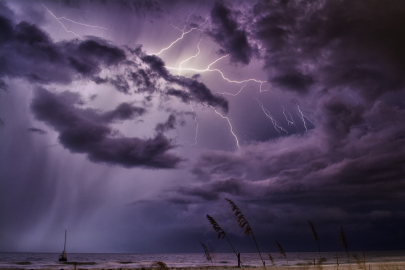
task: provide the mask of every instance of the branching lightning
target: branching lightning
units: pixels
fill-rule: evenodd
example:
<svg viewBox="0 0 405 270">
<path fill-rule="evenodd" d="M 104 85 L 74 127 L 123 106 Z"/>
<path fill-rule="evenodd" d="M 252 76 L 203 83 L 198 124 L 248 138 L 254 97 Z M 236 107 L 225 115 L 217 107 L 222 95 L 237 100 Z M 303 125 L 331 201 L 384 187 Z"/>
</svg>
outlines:
<svg viewBox="0 0 405 270">
<path fill-rule="evenodd" d="M 86 27 L 95 28 L 106 30 L 108 30 L 108 29 L 104 27 L 91 25 L 78 22 L 74 21 L 63 16 L 63 17 L 56 18 L 59 20 L 63 19 L 73 23 L 76 24 L 81 25 Z"/>
<path fill-rule="evenodd" d="M 305 115 L 304 115 L 295 99 L 294 100 L 294 101 L 297 107 L 298 113 L 298 114 L 302 120 L 305 130 L 308 131 L 307 124 L 305 120 L 306 118 L 307 120 L 308 121 L 313 124 L 309 118 Z"/>
<path fill-rule="evenodd" d="M 242 90 L 246 87 L 247 83 L 246 84 L 242 86 L 238 92 L 234 94 L 232 93 L 224 92 L 218 94 L 228 95 L 235 96 L 239 95 Z"/>
<path fill-rule="evenodd" d="M 288 125 L 292 125 L 296 126 L 296 125 L 292 117 L 291 113 L 287 110 L 286 110 L 284 106 L 280 103 L 281 106 L 283 110 L 282 109 L 283 115 L 284 115 L 286 120 L 288 124 Z M 288 113 L 288 117 L 287 115 Z"/>
<path fill-rule="evenodd" d="M 209 17 L 207 17 L 205 21 L 196 27 L 194 27 L 187 31 L 185 31 L 185 27 L 187 26 L 184 26 L 183 30 L 178 29 L 180 28 L 174 27 L 177 29 L 181 31 L 182 32 L 181 36 L 171 43 L 170 44 L 170 45 L 160 50 L 159 52 L 155 53 L 147 54 L 150 55 L 158 55 L 169 49 L 175 44 L 181 40 L 188 34 L 194 31 L 195 30 L 199 30 L 199 28 L 207 22 Z M 188 18 L 190 17 L 192 13 L 191 13 Z"/>
<path fill-rule="evenodd" d="M 262 84 L 267 82 L 255 79 L 247 79 L 239 81 L 235 80 L 232 80 L 226 77 L 222 71 L 218 69 L 211 69 L 211 66 L 218 62 L 219 61 L 229 56 L 229 54 L 226 55 L 222 56 L 210 63 L 205 69 L 187 68 L 178 68 L 174 67 L 166 66 L 165 67 L 170 70 L 174 70 L 179 71 L 179 70 L 184 71 L 192 71 L 197 73 L 214 72 L 214 71 L 220 73 L 223 79 L 231 83 L 235 83 L 240 84 L 250 82 L 255 82 L 260 83 L 260 92 L 269 90 L 270 89 L 263 90 L 262 88 Z"/>
<path fill-rule="evenodd" d="M 256 97 L 256 99 L 263 111 L 266 116 L 267 117 L 269 118 L 273 125 L 275 129 L 278 133 L 281 133 L 281 131 L 284 131 L 287 135 L 288 133 L 284 128 L 279 125 L 277 121 L 264 106 Z"/>
<path fill-rule="evenodd" d="M 243 84 L 239 91 L 235 93 L 223 92 L 218 94 L 235 96 L 239 95 L 249 82 L 254 82 L 260 84 L 259 93 L 265 92 L 270 90 L 271 85 L 266 81 L 250 78 L 242 80 L 237 80 L 231 79 L 225 76 L 224 72 L 217 68 L 212 68 L 212 66 L 223 59 L 228 57 L 229 54 L 221 56 L 213 61 L 205 68 L 183 67 L 190 60 L 198 57 L 201 53 L 200 45 L 202 40 L 201 37 L 197 45 L 197 53 L 181 61 L 178 67 L 169 66 L 165 66 L 166 69 L 176 71 L 179 76 L 184 72 L 204 73 L 209 72 L 216 72 L 221 75 L 222 79 L 230 83 Z M 182 29 L 173 25 L 172 26 L 181 32 L 181 36 L 172 42 L 166 47 L 155 53 L 148 55 L 158 55 L 171 48 L 188 34 L 195 30 L 199 30 L 200 27 L 208 21 L 208 17 L 203 23 L 198 26 L 186 31 L 187 23 L 191 16 L 195 12 L 195 8 L 188 16 Z M 283 128 L 258 99 L 256 99 L 267 118 L 269 118 L 275 129 L 278 133 L 284 132 L 288 134 L 287 130 Z M 230 131 L 235 138 L 237 147 L 240 149 L 239 140 L 233 129 L 233 127 L 230 119 L 218 112 L 216 108 L 212 106 L 204 104 L 204 105 L 213 109 L 215 113 L 219 115 L 222 119 L 226 119 L 230 127 Z M 297 126 L 290 112 L 284 107 L 279 97 L 280 104 L 284 116 L 287 122 L 288 126 L 292 125 Z M 312 123 L 307 116 L 303 114 L 298 104 L 294 98 L 294 101 L 297 107 L 299 116 L 302 120 L 306 131 L 308 132 L 307 121 Z M 194 118 L 196 122 L 196 131 L 195 144 L 197 143 L 198 129 L 198 122 L 196 118 Z M 269 85 L 267 88 L 262 88 L 265 83 Z"/>
<path fill-rule="evenodd" d="M 81 40 L 83 40 L 79 35 L 72 31 L 68 30 L 65 26 L 60 20 L 61 19 L 57 19 L 59 18 L 55 16 L 46 6 L 42 4 L 46 10 L 50 13 L 65 30 L 65 31 L 74 35 Z"/>
<path fill-rule="evenodd" d="M 209 105 L 205 105 L 211 107 L 215 112 L 217 114 L 222 118 L 227 120 L 228 123 L 230 127 L 230 131 L 231 133 L 234 137 L 235 138 L 237 147 L 240 148 L 239 141 L 237 135 L 234 133 L 232 124 L 229 118 L 225 116 L 224 116 L 219 112 L 217 111 L 215 107 Z"/>
<path fill-rule="evenodd" d="M 281 99 L 279 95 L 278 97 L 279 101 L 281 108 L 282 106 L 282 111 L 285 118 L 287 122 L 288 126 L 293 125 L 296 127 L 297 127 L 290 112 L 286 109 L 285 108 L 281 101 Z"/>
<path fill-rule="evenodd" d="M 235 83 L 240 84 L 245 83 L 237 93 L 235 94 L 224 92 L 220 94 L 227 94 L 235 96 L 239 94 L 246 86 L 248 82 L 256 82 L 260 84 L 260 92 L 267 91 L 269 90 L 269 88 L 265 89 L 262 88 L 263 84 L 267 82 L 255 79 L 248 79 L 239 81 L 230 79 L 226 77 L 222 71 L 218 69 L 211 69 L 211 66 L 230 55 L 225 55 L 220 57 L 212 62 L 204 69 L 184 68 L 181 66 L 190 60 L 199 56 L 201 52 L 200 48 L 201 38 L 197 45 L 197 53 L 181 61 L 178 68 L 174 67 L 166 66 L 167 70 L 176 70 L 179 76 L 182 71 L 192 71 L 197 73 L 212 72 L 219 72 L 222 78 L 230 83 Z M 173 27 L 182 32 L 181 36 L 175 40 L 168 46 L 160 50 L 159 52 L 150 54 L 148 55 L 158 55 L 169 49 L 173 46 L 178 42 L 184 38 L 184 36 L 188 34 L 197 29 L 207 22 L 208 18 L 201 24 L 197 27 L 192 28 L 187 31 L 185 31 L 187 23 L 190 17 L 195 11 L 195 8 L 188 16 L 186 21 L 182 29 L 179 28 L 172 25 Z M 221 118 L 226 119 L 230 127 L 230 131 L 235 138 L 237 147 L 240 148 L 239 141 L 237 136 L 233 130 L 232 123 L 228 117 L 224 116 L 213 107 L 206 105 L 212 108 Z M 195 117 L 196 124 L 196 135 L 195 144 L 197 143 L 198 127 L 198 122 Z"/>
<path fill-rule="evenodd" d="M 183 64 L 188 61 L 192 59 L 197 57 L 200 53 L 200 49 L 199 45 L 200 45 L 202 39 L 201 38 L 197 45 L 198 52 L 194 55 L 186 59 L 181 62 L 180 62 L 179 66 L 178 75 L 180 75 L 182 68 L 182 64 Z"/>
<path fill-rule="evenodd" d="M 65 20 L 70 22 L 76 24 L 87 27 L 92 28 L 96 28 L 105 30 L 109 30 L 108 29 L 104 27 L 91 25 L 78 22 L 75 21 L 65 17 L 66 16 L 59 17 L 55 16 L 44 4 L 42 4 L 43 6 L 56 20 L 64 29 L 67 33 L 70 33 L 74 35 L 81 40 L 83 40 L 79 35 L 72 31 L 67 29 L 65 25 L 61 22 L 61 20 Z"/>
</svg>

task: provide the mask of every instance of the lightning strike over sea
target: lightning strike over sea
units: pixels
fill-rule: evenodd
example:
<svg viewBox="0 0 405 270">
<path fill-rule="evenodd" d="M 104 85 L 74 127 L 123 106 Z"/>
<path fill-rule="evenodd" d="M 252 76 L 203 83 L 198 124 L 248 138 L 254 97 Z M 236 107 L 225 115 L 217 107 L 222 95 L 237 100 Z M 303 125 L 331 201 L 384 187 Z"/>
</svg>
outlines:
<svg viewBox="0 0 405 270">
<path fill-rule="evenodd" d="M 405 270 L 403 195 L 405 191 L 405 37 L 405 0 L 237 0 L 0 0 L 0 269 L 74 269 L 73 264 L 90 269 L 153 269 L 162 268 L 198 270 L 238 270 L 238 252 L 246 269 L 263 269 L 262 255 L 283 247 L 287 256 L 276 262 L 279 270 L 303 269 L 310 270 L 331 269 L 339 256 L 339 270 L 351 270 L 357 263 L 345 256 L 364 257 L 374 270 Z M 222 224 L 236 253 L 230 252 L 229 242 L 218 238 L 218 224 Z M 349 242 L 350 252 L 332 239 L 340 236 Z M 242 217 L 251 231 L 247 236 L 238 227 Z M 319 264 L 308 268 L 308 262 L 320 257 Z M 320 241 L 307 242 L 311 232 Z M 359 268 L 367 269 L 361 259 Z"/>
</svg>

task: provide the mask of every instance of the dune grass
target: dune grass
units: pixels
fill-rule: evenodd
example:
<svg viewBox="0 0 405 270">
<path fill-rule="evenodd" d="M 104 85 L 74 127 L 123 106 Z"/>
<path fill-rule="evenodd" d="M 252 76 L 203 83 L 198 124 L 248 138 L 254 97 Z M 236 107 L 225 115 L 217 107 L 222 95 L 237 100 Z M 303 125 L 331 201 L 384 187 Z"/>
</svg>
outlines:
<svg viewBox="0 0 405 270">
<path fill-rule="evenodd" d="M 217 234 L 218 239 L 226 239 L 230 246 L 233 252 L 238 259 L 239 261 L 239 257 L 238 254 L 231 243 L 225 232 L 219 225 L 215 220 L 214 218 L 207 214 L 206 217 L 210 223 Z M 240 262 L 242 267 L 243 267 L 242 263 Z"/>
<path fill-rule="evenodd" d="M 200 243 L 203 248 L 204 252 L 204 256 L 209 262 L 210 260 L 212 267 L 213 265 L 213 263 L 211 254 L 207 246 L 204 244 L 200 242 Z"/>
<path fill-rule="evenodd" d="M 266 266 L 254 234 L 250 224 L 240 209 L 232 200 L 225 198 L 231 206 L 232 211 L 236 219 L 238 226 L 243 229 L 244 234 L 253 238 L 254 244 L 259 255 L 264 268 L 266 270 Z M 307 263 L 299 263 L 295 264 L 306 269 L 310 266 L 322 270 L 326 261 L 327 261 L 321 254 L 320 239 L 313 223 L 309 219 L 308 222 L 315 242 L 316 242 L 319 258 Z M 238 256 L 233 246 L 224 231 L 215 220 L 215 219 L 208 215 L 206 216 L 213 228 L 217 233 L 218 239 L 226 239 L 231 247 L 232 251 Z M 350 255 L 348 245 L 344 231 L 343 226 L 340 226 L 340 241 L 346 254 L 347 262 L 344 267 L 349 270 L 353 269 L 350 259 Z M 356 254 L 351 254 L 357 265 L 359 270 L 372 270 L 372 266 L 376 264 L 366 264 L 365 252 L 363 249 L 363 258 L 359 258 Z M 405 270 L 405 265 L 392 263 L 390 264 L 385 263 L 378 265 L 379 270 Z M 279 242 L 275 241 L 278 250 L 281 256 L 280 257 L 286 260 L 288 268 L 289 266 L 287 255 Z M 276 263 L 272 255 L 268 252 L 268 257 L 271 263 L 271 266 L 276 267 Z M 336 254 L 336 264 L 334 269 L 338 270 L 340 263 L 338 254 Z M 208 251 L 203 245 L 205 256 L 209 261 L 210 259 Z M 325 265 L 329 269 L 333 264 Z"/>
<path fill-rule="evenodd" d="M 234 213 L 235 217 L 237 218 L 237 222 L 239 226 L 243 229 L 244 229 L 244 234 L 248 236 L 251 235 L 254 241 L 255 245 L 256 248 L 262 262 L 264 269 L 266 270 L 265 262 L 264 261 L 260 252 L 256 239 L 249 223 L 241 211 L 232 200 L 226 198 L 225 200 L 227 200 L 230 204 Z"/>
</svg>

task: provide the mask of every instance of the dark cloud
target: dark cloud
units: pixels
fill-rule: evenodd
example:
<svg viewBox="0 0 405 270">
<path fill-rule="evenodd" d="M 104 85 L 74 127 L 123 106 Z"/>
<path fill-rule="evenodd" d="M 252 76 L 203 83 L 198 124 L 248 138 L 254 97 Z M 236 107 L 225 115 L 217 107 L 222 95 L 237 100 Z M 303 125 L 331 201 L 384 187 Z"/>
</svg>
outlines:
<svg viewBox="0 0 405 270">
<path fill-rule="evenodd" d="M 97 75 L 103 67 L 109 67 L 117 65 L 126 59 L 125 52 L 121 49 L 111 45 L 99 38 L 92 40 L 79 41 L 75 40 L 55 43 L 51 39 L 47 34 L 36 26 L 24 21 L 15 25 L 10 20 L 5 17 L 0 16 L 0 28 L 3 29 L 0 39 L 1 54 L 4 64 L 0 69 L 0 76 L 25 77 L 34 82 L 45 84 L 50 82 L 63 83 L 69 83 L 79 74 L 84 77 L 92 77 Z"/>
<path fill-rule="evenodd" d="M 149 235 L 158 235 L 155 245 L 143 240 L 150 247 L 170 246 L 166 233 L 189 241 L 184 248 L 188 250 L 198 230 L 200 238 L 216 237 L 204 216 L 211 213 L 235 238 L 237 243 L 244 243 L 225 198 L 234 200 L 253 226 L 261 248 L 274 250 L 274 237 L 286 244 L 286 250 L 308 250 L 307 243 L 311 237 L 307 219 L 312 220 L 319 230 L 325 249 L 339 250 L 339 227 L 344 225 L 354 249 L 373 248 L 402 248 L 404 212 L 401 207 L 405 191 L 405 154 L 404 97 L 405 41 L 403 29 L 405 6 L 401 1 L 300 1 L 214 2 L 195 3 L 175 2 L 174 8 L 167 3 L 148 1 L 63 1 L 65 6 L 93 12 L 108 9 L 113 14 L 110 20 L 120 31 L 131 34 L 115 43 L 94 37 L 56 42 L 40 27 L 41 15 L 33 9 L 34 22 L 20 21 L 0 0 L 0 88 L 10 88 L 7 95 L 14 98 L 14 103 L 2 98 L 1 117 L 7 121 L 0 135 L 9 137 L 2 141 L 0 169 L 6 180 L 1 182 L 4 192 L 12 195 L 0 196 L 3 205 L 14 205 L 0 209 L 7 226 L 2 234 L 13 244 L 15 236 L 25 243 L 24 234 L 14 229 L 16 220 L 25 233 L 31 231 L 34 223 L 43 229 L 44 220 L 60 225 L 60 220 L 72 217 L 71 213 L 59 210 L 56 219 L 48 217 L 49 209 L 69 209 L 90 223 L 103 224 L 106 233 L 116 228 L 116 224 L 104 222 L 105 218 L 119 222 L 125 232 L 118 233 L 115 246 L 119 248 L 122 238 L 130 251 L 140 242 L 130 243 L 126 235 L 139 235 L 134 230 L 150 228 Z M 258 62 L 248 66 L 249 74 L 262 74 L 258 67 L 262 63 L 270 85 L 269 91 L 260 91 L 255 97 L 248 89 L 228 101 L 215 93 L 210 85 L 228 87 L 227 83 L 201 73 L 188 78 L 174 75 L 165 68 L 165 61 L 178 61 L 189 41 L 197 41 L 196 31 L 166 53 L 168 59 L 146 54 L 140 46 L 130 48 L 113 44 L 132 44 L 137 38 L 136 31 L 148 31 L 151 24 L 126 20 L 124 12 L 116 16 L 114 11 L 124 9 L 129 12 L 155 18 L 162 6 L 181 20 L 189 15 L 188 27 L 203 21 L 201 12 L 211 13 L 211 31 L 201 28 L 216 44 L 220 54 L 230 54 L 232 64 L 249 64 L 254 56 Z M 240 144 L 235 151 L 203 150 L 208 144 L 219 145 L 229 132 L 226 121 L 218 123 L 208 115 L 180 111 L 182 106 L 171 107 L 172 98 L 185 103 L 196 102 L 229 111 L 229 118 Z M 197 146 L 184 146 L 190 166 L 185 170 L 155 171 L 138 169 L 178 168 L 183 159 L 169 151 L 176 147 L 166 135 L 183 124 L 186 116 L 201 117 L 200 127 L 196 129 Z M 73 153 L 84 154 L 63 156 L 63 160 L 70 159 L 68 173 L 57 161 L 63 150 L 53 147 L 47 152 L 42 141 L 27 132 L 42 133 L 33 119 L 20 110 L 20 99 L 30 95 L 18 94 L 31 86 L 36 89 L 30 107 L 36 119 L 55 131 L 61 146 Z M 161 101 L 157 110 L 166 114 L 161 123 L 153 123 L 150 138 L 125 137 L 123 131 L 116 130 L 121 122 L 132 120 L 131 131 L 141 128 L 140 119 L 150 117 L 156 101 Z M 76 206 L 65 202 L 62 207 L 54 205 L 60 200 L 54 191 L 60 189 L 65 199 L 77 193 L 76 185 L 66 185 L 67 179 L 78 179 L 76 171 L 96 180 L 89 179 Z M 290 133 L 271 136 L 263 135 L 271 126 L 254 98 Z M 92 88 L 100 97 L 92 103 L 93 97 L 66 91 L 70 86 Z M 127 101 L 111 107 L 109 93 L 102 92 L 105 88 L 118 90 L 117 96 Z M 109 174 L 121 177 L 123 185 L 109 185 Z M 238 71 L 221 66 L 226 74 L 245 77 Z M 112 109 L 99 110 L 89 106 L 102 103 Z M 90 215 L 100 211 L 99 223 Z M 205 50 L 201 50 L 201 57 L 213 57 Z M 244 140 L 248 136 L 261 138 L 255 141 Z M 363 237 L 366 233 L 373 236 L 374 242 Z M 117 36 L 117 31 L 111 31 L 104 36 Z M 216 132 L 217 123 L 226 132 Z M 166 186 L 157 185 L 163 176 Z M 137 168 L 133 170 L 123 170 L 119 167 Z M 133 181 L 135 171 L 140 181 Z M 93 232 L 94 227 L 89 226 L 86 232 Z M 93 163 L 80 160 L 85 156 Z M 166 33 L 159 38 L 166 42 Z M 256 88 L 251 81 L 247 88 Z M 240 87 L 229 83 L 231 89 Z M 284 117 L 296 122 L 285 122 Z M 32 12 L 23 8 L 22 13 Z M 54 24 L 47 25 L 53 31 Z M 69 195 L 64 189 L 72 189 Z"/>
<path fill-rule="evenodd" d="M 6 42 L 12 38 L 13 32 L 13 27 L 11 21 L 7 18 L 3 16 L 0 15 L 0 29 L 2 29 L 2 31 L 0 35 L 0 44 L 2 44 Z"/>
<path fill-rule="evenodd" d="M 405 218 L 400 205 L 405 192 L 404 145 L 405 127 L 400 121 L 405 115 L 405 107 L 401 106 L 394 106 L 387 102 L 378 101 L 369 108 L 350 102 L 340 94 L 322 97 L 317 104 L 316 128 L 303 135 L 294 135 L 271 141 L 246 145 L 236 154 L 224 151 L 207 151 L 201 155 L 190 171 L 203 182 L 180 187 L 168 197 L 171 201 L 198 204 L 202 202 L 221 203 L 226 196 L 232 198 L 246 209 L 249 222 L 259 230 L 258 234 L 267 239 L 269 228 L 280 236 L 288 238 L 289 233 L 305 224 L 308 219 L 314 220 L 321 225 L 324 233 L 328 235 L 333 234 L 337 224 L 345 224 L 352 231 L 354 241 L 362 242 L 365 231 L 361 226 L 368 226 L 367 233 L 372 233 L 376 240 L 368 243 L 370 248 L 380 248 L 379 245 L 389 246 L 385 239 L 389 239 L 397 248 L 401 245 L 394 239 L 403 232 L 399 225 Z M 305 241 L 300 234 L 294 242 L 287 240 L 288 245 L 299 246 L 301 241 Z M 323 243 L 328 249 L 337 249 L 331 243 Z M 219 215 L 225 215 L 220 211 L 210 210 Z M 384 224 L 390 224 L 389 234 Z"/>
<path fill-rule="evenodd" d="M 110 122 L 116 120 L 123 120 L 134 119 L 135 117 L 143 115 L 146 111 L 146 109 L 141 107 L 137 107 L 132 105 L 128 103 L 120 103 L 114 110 L 106 112 L 105 113 L 101 115 L 101 118 L 108 122 Z"/>
<path fill-rule="evenodd" d="M 119 75 L 116 76 L 116 77 L 109 80 L 110 83 L 119 91 L 125 93 L 129 93 L 130 91 L 130 86 L 127 81 L 123 76 Z"/>
<path fill-rule="evenodd" d="M 328 142 L 331 146 L 331 148 L 338 147 L 341 140 L 347 140 L 347 137 L 350 133 L 353 128 L 358 128 L 357 126 L 364 124 L 363 114 L 365 109 L 361 106 L 350 103 L 338 96 L 333 96 L 324 100 L 319 111 L 323 112 L 319 115 L 318 124 L 320 129 L 322 129 L 327 134 Z"/>
<path fill-rule="evenodd" d="M 304 93 L 308 92 L 309 88 L 314 82 L 313 78 L 310 76 L 299 73 L 288 73 L 286 74 L 280 75 L 273 78 L 271 80 L 274 84 L 278 85 L 282 88 L 294 91 L 301 93 L 303 92 Z"/>
<path fill-rule="evenodd" d="M 159 76 L 168 81 L 175 80 L 174 78 L 165 67 L 165 64 L 163 60 L 155 55 L 146 55 L 142 57 L 142 61 L 143 61 L 149 65 L 150 69 L 151 69 L 155 72 L 158 73 Z"/>
<path fill-rule="evenodd" d="M 109 7 L 118 7 L 123 10 L 130 11 L 137 14 L 137 15 L 141 15 L 145 17 L 160 17 L 163 12 L 160 1 L 148 0 L 127 1 L 125 0 L 105 0 L 101 1 L 93 0 L 84 0 L 86 1 L 78 0 L 64 0 L 60 2 L 69 7 L 77 7 L 77 8 L 85 6 L 89 4 L 94 5 L 99 5 Z"/>
<path fill-rule="evenodd" d="M 176 117 L 172 114 L 170 114 L 166 122 L 165 123 L 161 123 L 157 124 L 156 128 L 155 128 L 157 132 L 162 133 L 175 128 L 176 121 Z"/>
<path fill-rule="evenodd" d="M 190 187 L 184 187 L 179 189 L 178 192 L 184 195 L 197 197 L 203 200 L 209 201 L 218 200 L 224 194 L 228 195 L 241 196 L 246 195 L 246 190 L 244 190 L 245 185 L 240 179 L 232 178 L 228 178 L 230 179 L 225 179 L 198 186 Z"/>
<path fill-rule="evenodd" d="M 332 206 L 340 200 L 345 200 L 344 208 L 365 202 L 373 209 L 372 202 L 377 203 L 386 200 L 386 207 L 392 208 L 391 203 L 397 201 L 405 191 L 401 186 L 405 176 L 405 172 L 402 165 L 404 161 L 402 157 L 405 150 L 402 145 L 404 130 L 404 126 L 397 124 L 400 117 L 405 113 L 403 109 L 389 106 L 385 103 L 379 102 L 363 115 L 363 119 L 358 117 L 357 110 L 334 104 L 331 107 L 337 110 L 336 114 L 325 115 L 325 118 L 333 119 L 333 124 L 325 121 L 326 132 L 322 135 L 315 132 L 305 138 L 293 137 L 286 138 L 280 141 L 278 146 L 270 143 L 265 145 L 250 146 L 246 148 L 243 155 L 238 158 L 222 152 L 206 154 L 197 165 L 197 168 L 211 175 L 213 179 L 220 179 L 228 175 L 244 175 L 245 179 L 253 180 L 252 186 L 261 187 L 250 194 L 275 203 L 284 203 L 294 197 L 294 203 L 300 201 L 312 207 L 319 204 Z M 338 147 L 328 147 L 323 143 L 316 143 L 317 139 L 326 136 L 331 136 L 333 140 L 340 139 Z M 366 127 L 358 124 L 365 121 L 370 124 Z M 384 118 L 385 122 L 375 121 L 379 118 Z M 266 179 L 265 184 L 258 184 Z M 392 149 L 397 149 L 394 155 Z M 346 127 L 351 123 L 351 128 Z"/>
<path fill-rule="evenodd" d="M 376 1 L 334 1 L 330 2 L 314 1 L 310 3 L 303 1 L 290 1 L 283 3 L 279 1 L 259 1 L 253 8 L 254 29 L 256 38 L 261 41 L 265 59 L 265 67 L 269 72 L 269 80 L 279 85 L 284 89 L 307 94 L 311 88 L 316 89 L 317 86 L 340 89 L 347 88 L 360 93 L 365 99 L 374 100 L 386 92 L 403 89 L 404 85 L 403 73 L 405 66 L 405 55 L 402 49 L 405 44 L 405 37 L 401 29 L 404 22 L 405 5 L 400 1 L 391 1 L 386 4 Z"/>
<path fill-rule="evenodd" d="M 165 67 L 165 63 L 161 59 L 156 56 L 152 55 L 142 56 L 143 61 L 148 64 L 151 69 L 159 74 L 159 76 L 169 82 L 185 88 L 189 91 L 189 97 L 191 97 L 195 100 L 199 102 L 207 104 L 214 107 L 220 107 L 224 112 L 228 112 L 228 103 L 226 99 L 219 95 L 213 94 L 209 88 L 203 83 L 199 82 L 193 78 L 188 78 L 179 76 L 175 76 L 171 75 Z M 181 92 L 174 90 L 173 92 L 172 88 L 169 88 L 169 95 L 174 96 L 180 97 L 183 101 L 188 99 L 185 94 L 181 94 Z"/>
<path fill-rule="evenodd" d="M 78 44 L 77 48 L 72 48 L 72 54 L 67 58 L 69 63 L 77 72 L 83 76 L 88 77 L 94 76 L 100 72 L 100 66 L 111 66 L 116 65 L 126 59 L 124 51 L 116 47 L 110 46 L 104 42 L 100 40 L 97 41 L 93 40 L 87 40 Z M 115 83 L 119 86 L 119 81 Z M 117 89 L 122 90 L 121 87 Z"/>
<path fill-rule="evenodd" d="M 214 107 L 220 107 L 224 112 L 228 112 L 229 107 L 228 102 L 226 99 L 219 95 L 213 94 L 210 90 L 206 85 L 195 80 L 183 77 L 179 77 L 174 80 L 177 84 L 187 88 L 190 92 L 190 95 L 196 100 Z"/>
<path fill-rule="evenodd" d="M 8 91 L 8 86 L 4 81 L 0 79 L 0 89 L 6 92 Z"/>
<path fill-rule="evenodd" d="M 247 34 L 245 30 L 240 29 L 240 24 L 239 26 L 237 20 L 235 17 L 236 15 L 222 2 L 216 2 L 213 7 L 211 11 L 211 19 L 213 27 L 208 33 L 213 39 L 216 42 L 220 45 L 222 49 L 220 51 L 221 54 L 230 54 L 231 61 L 236 63 L 249 64 L 250 60 L 254 53 L 253 47 L 249 44 Z"/>
<path fill-rule="evenodd" d="M 191 99 L 191 97 L 189 93 L 184 91 L 171 88 L 166 91 L 166 94 L 169 96 L 174 96 L 179 98 L 185 103 L 189 103 Z"/>
<path fill-rule="evenodd" d="M 104 41 L 100 39 L 96 40 L 87 40 L 80 43 L 73 51 L 73 56 L 70 56 L 69 61 L 77 63 L 73 66 L 83 75 L 88 75 L 96 73 L 96 69 L 99 65 L 103 64 L 107 66 L 111 66 L 116 65 L 126 59 L 125 52 L 119 48 L 109 45 Z"/>
<path fill-rule="evenodd" d="M 23 77 L 34 83 L 42 84 L 55 83 L 68 83 L 80 77 L 82 79 L 91 79 L 97 84 L 110 84 L 118 91 L 128 94 L 132 92 L 140 93 L 147 92 L 151 93 L 160 90 L 161 94 L 165 95 L 165 87 L 159 84 L 159 78 L 164 79 L 167 83 L 176 85 L 181 88 L 175 91 L 188 91 L 189 98 L 185 98 L 185 93 L 180 97 L 179 92 L 169 91 L 169 95 L 179 97 L 181 101 L 188 103 L 190 99 L 216 107 L 220 107 L 225 113 L 228 109 L 228 103 L 223 97 L 214 94 L 202 83 L 198 82 L 196 78 L 189 78 L 171 75 L 165 67 L 163 60 L 153 55 L 145 55 L 139 47 L 134 50 L 129 49 L 129 55 L 127 56 L 125 50 L 111 44 L 103 39 L 92 37 L 82 41 L 76 40 L 64 41 L 55 43 L 46 33 L 35 25 L 24 21 L 15 25 L 8 18 L 0 16 L 0 25 L 3 30 L 0 39 L 0 45 L 2 49 L 0 56 L 5 64 L 0 67 L 0 76 Z M 100 76 L 100 72 L 107 67 L 113 75 Z M 148 66 L 142 66 L 142 62 Z M 117 71 L 112 70 L 113 66 Z"/>
<path fill-rule="evenodd" d="M 26 129 L 30 132 L 41 134 L 42 134 L 42 135 L 47 133 L 46 131 L 38 128 L 31 127 L 31 128 Z"/>
<path fill-rule="evenodd" d="M 116 119 L 121 120 L 131 118 L 143 110 L 124 103 L 118 106 L 115 110 L 101 114 L 93 110 L 76 107 L 80 100 L 79 96 L 71 92 L 64 92 L 60 94 L 54 94 L 42 88 L 35 89 L 35 96 L 31 104 L 31 108 L 36 118 L 53 127 L 59 134 L 59 140 L 62 145 L 74 153 L 85 153 L 91 161 L 109 163 L 129 167 L 166 168 L 175 168 L 181 159 L 172 154 L 166 153 L 174 147 L 169 140 L 159 133 L 154 137 L 149 139 L 145 139 L 121 137 L 115 137 L 114 132 L 109 126 L 102 122 L 98 122 L 99 119 L 105 119 L 109 121 Z"/>
</svg>

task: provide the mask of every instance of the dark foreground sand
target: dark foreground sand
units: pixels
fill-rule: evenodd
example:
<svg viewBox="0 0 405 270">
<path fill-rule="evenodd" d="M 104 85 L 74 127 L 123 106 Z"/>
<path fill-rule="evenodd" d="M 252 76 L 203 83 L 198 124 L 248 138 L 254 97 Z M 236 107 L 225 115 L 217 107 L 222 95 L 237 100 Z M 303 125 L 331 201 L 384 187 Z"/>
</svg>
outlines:
<svg viewBox="0 0 405 270">
<path fill-rule="evenodd" d="M 328 264 L 320 266 L 308 265 L 275 266 L 266 266 L 266 270 L 405 270 L 405 260 L 400 262 L 386 262 L 376 263 L 354 264 L 329 265 Z M 127 270 L 131 269 L 132 270 L 205 270 L 209 269 L 214 270 L 241 270 L 245 269 L 254 270 L 264 270 L 264 267 L 249 266 L 245 266 L 242 268 L 233 267 L 215 266 L 197 267 L 175 268 L 156 268 L 158 267 L 150 268 L 127 268 L 123 267 L 117 268 L 87 268 L 83 267 L 77 267 L 76 270 Z M 69 266 L 61 268 L 41 269 L 34 269 L 37 270 L 74 270 L 74 265 Z M 26 268 L 18 268 L 19 270 L 24 269 L 32 269 L 28 267 Z M 16 270 L 16 268 L 11 268 L 8 270 Z M 7 268 L 0 268 L 2 270 Z"/>
</svg>

